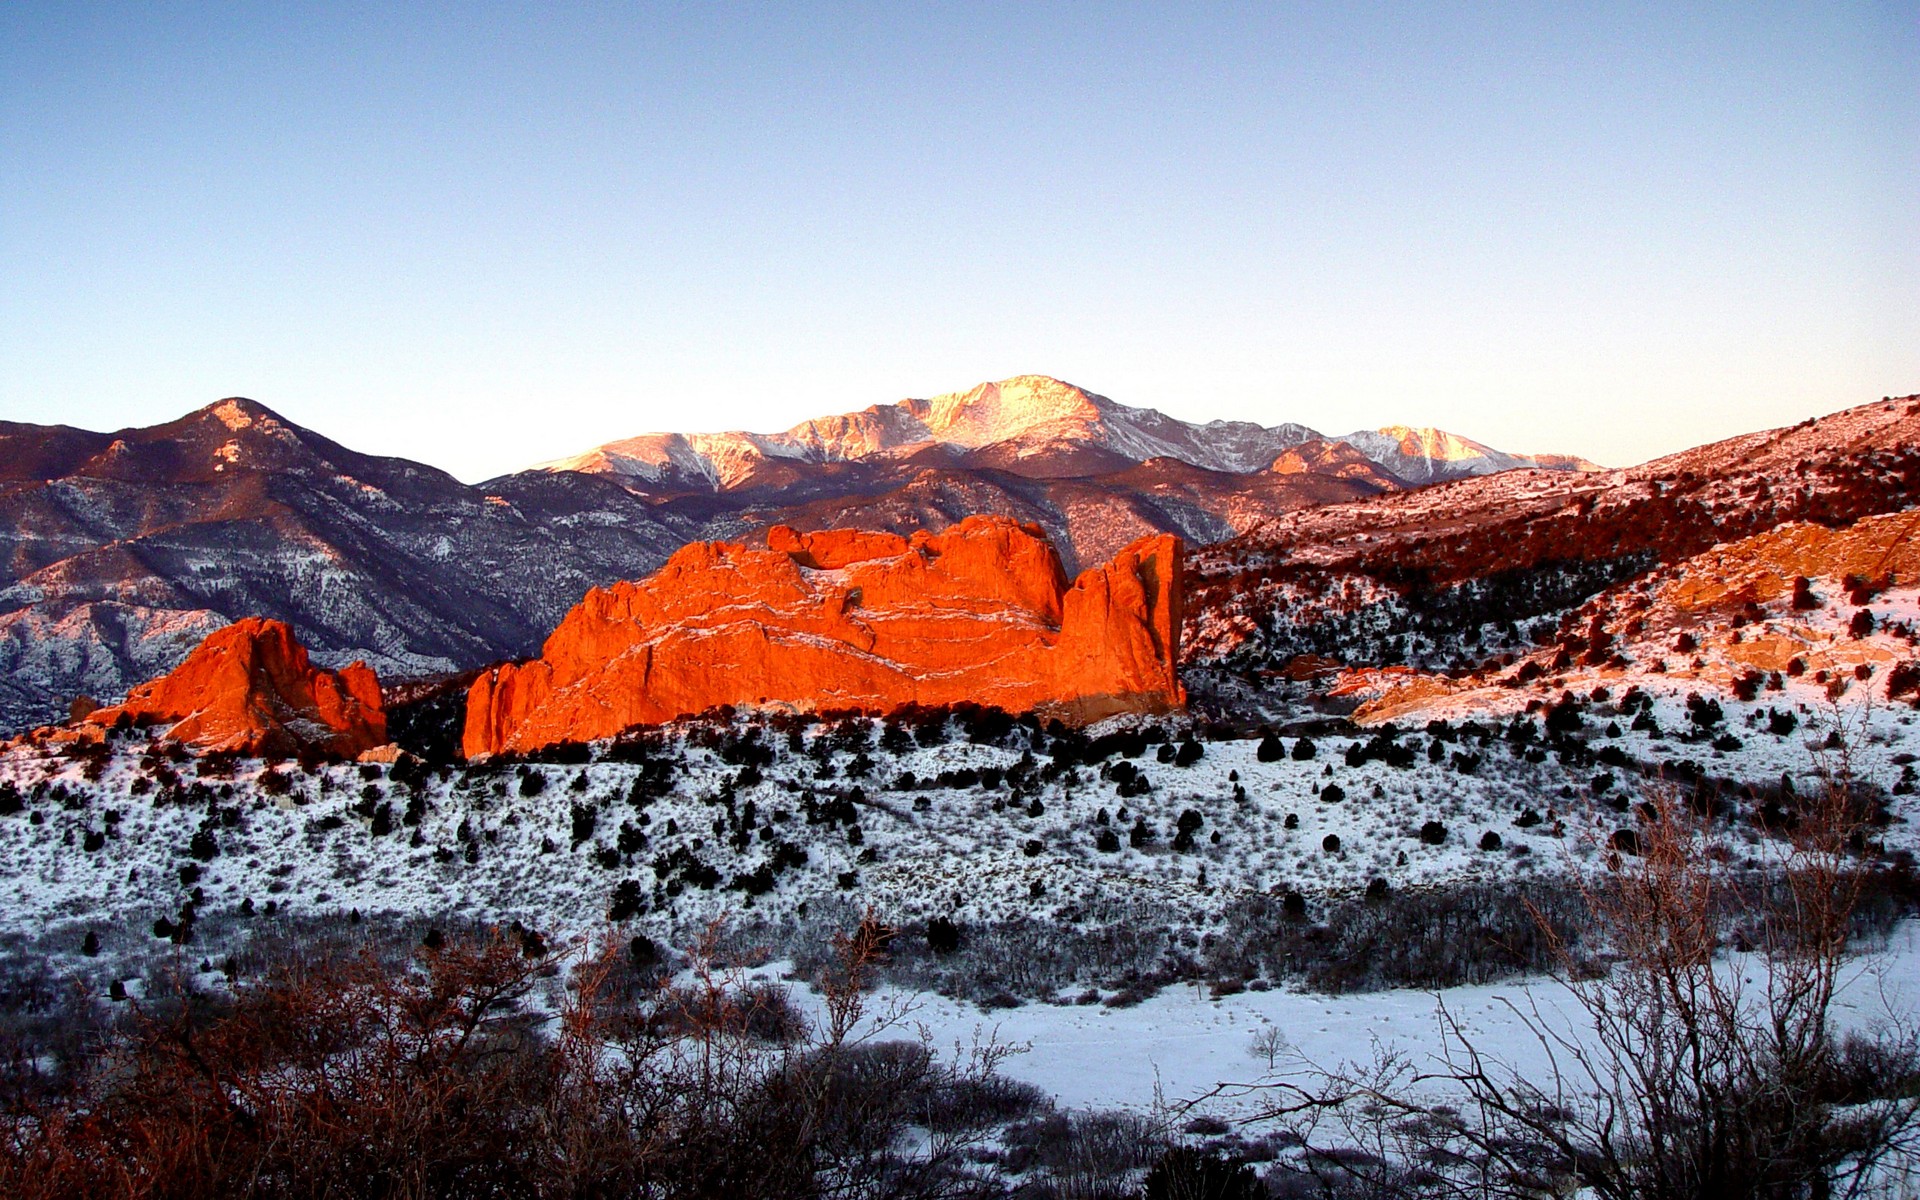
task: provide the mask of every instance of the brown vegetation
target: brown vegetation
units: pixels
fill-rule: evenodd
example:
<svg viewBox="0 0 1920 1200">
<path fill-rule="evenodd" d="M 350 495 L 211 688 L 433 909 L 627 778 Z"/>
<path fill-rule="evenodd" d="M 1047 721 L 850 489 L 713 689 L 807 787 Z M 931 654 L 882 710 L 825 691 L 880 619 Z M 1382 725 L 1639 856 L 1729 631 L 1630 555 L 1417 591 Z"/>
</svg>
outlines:
<svg viewBox="0 0 1920 1200">
<path fill-rule="evenodd" d="M 1574 1191 L 1611 1200 L 1704 1200 L 1711 1197 L 1797 1198 L 1901 1194 L 1920 1149 L 1920 1036 L 1898 1013 L 1882 1032 L 1840 1029 L 1835 1001 L 1872 865 L 1859 853 L 1865 815 L 1843 758 L 1822 793 L 1800 805 L 1777 871 L 1742 875 L 1703 851 L 1705 824 L 1676 793 L 1655 796 L 1631 850 L 1612 855 L 1612 870 L 1585 890 L 1590 954 L 1578 954 L 1544 921 L 1541 929 L 1558 947 L 1558 974 L 1574 1002 L 1569 1014 L 1523 1000 L 1516 1011 L 1544 1053 L 1545 1073 L 1528 1072 L 1472 1036 L 1441 1009 L 1449 1047 L 1437 1067 L 1382 1052 L 1371 1065 L 1273 1085 L 1281 1096 L 1267 1115 L 1286 1122 L 1316 1150 L 1303 1157 L 1307 1174 L 1329 1194 L 1530 1197 Z"/>
<path fill-rule="evenodd" d="M 874 1040 L 863 986 L 888 934 L 871 920 L 837 944 L 838 955 L 820 982 L 828 1014 L 809 1038 L 794 1037 L 800 1021 L 777 987 L 749 987 L 696 954 L 692 985 L 669 989 L 628 944 L 611 938 L 575 962 L 565 989 L 550 988 L 574 954 L 550 951 L 530 934 L 429 938 L 409 961 L 385 961 L 373 951 L 292 962 L 221 1001 L 189 993 L 180 1004 L 147 1008 L 101 1049 L 69 1095 L 18 1101 L 0 1124 L 0 1194 L 27 1200 L 79 1197 L 373 1197 L 624 1196 L 641 1197 L 968 1197 L 985 1187 L 962 1153 L 987 1131 L 1036 1107 L 1038 1095 L 993 1073 L 1005 1050 L 988 1044 L 956 1063 L 941 1063 L 921 1043 Z M 562 996 L 552 1013 L 533 1002 L 543 989 Z M 908 1125 L 925 1131 L 912 1150 L 900 1149 Z"/>
</svg>

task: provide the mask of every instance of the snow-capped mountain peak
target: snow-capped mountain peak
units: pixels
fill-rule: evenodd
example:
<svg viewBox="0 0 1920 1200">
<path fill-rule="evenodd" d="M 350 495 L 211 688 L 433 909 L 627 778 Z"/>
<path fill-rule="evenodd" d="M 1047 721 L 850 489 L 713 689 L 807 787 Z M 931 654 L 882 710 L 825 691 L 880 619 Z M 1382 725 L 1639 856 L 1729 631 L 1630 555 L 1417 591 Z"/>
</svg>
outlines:
<svg viewBox="0 0 1920 1200">
<path fill-rule="evenodd" d="M 1566 455 L 1524 456 L 1498 451 L 1479 442 L 1432 427 L 1390 425 L 1374 430 L 1358 431 L 1336 439 L 1350 445 L 1410 484 L 1422 484 L 1460 477 L 1489 474 L 1519 468 L 1585 471 L 1601 469 L 1585 459 Z"/>
<path fill-rule="evenodd" d="M 1379 428 L 1378 433 L 1396 439 L 1401 452 L 1448 462 L 1491 456 L 1498 453 L 1481 443 L 1431 427 L 1412 427 L 1404 425 L 1391 425 Z"/>
<path fill-rule="evenodd" d="M 534 469 L 580 471 L 648 483 L 726 490 L 742 483 L 770 459 L 809 462 L 851 461 L 938 446 L 972 456 L 1001 469 L 1050 473 L 1065 456 L 1092 450 L 1095 461 L 1140 463 L 1165 457 L 1210 470 L 1240 474 L 1266 470 L 1284 453 L 1322 436 L 1294 422 L 1270 426 L 1241 421 L 1186 422 L 1149 408 L 1130 407 L 1048 375 L 1023 375 L 925 399 L 911 399 L 808 421 L 781 433 L 649 434 L 609 443 L 584 454 L 540 464 Z M 1563 465 L 1509 455 L 1440 430 L 1393 427 L 1339 438 L 1405 481 L 1419 483 L 1522 466 Z"/>
<path fill-rule="evenodd" d="M 1103 405 L 1083 389 L 1050 377 L 1029 375 L 979 385 L 967 391 L 947 394 L 925 401 L 923 424 L 933 441 L 974 449 L 1042 432 L 1050 438 L 1080 434 L 1075 440 L 1099 441 L 1109 410 L 1121 410 L 1109 400 Z"/>
</svg>

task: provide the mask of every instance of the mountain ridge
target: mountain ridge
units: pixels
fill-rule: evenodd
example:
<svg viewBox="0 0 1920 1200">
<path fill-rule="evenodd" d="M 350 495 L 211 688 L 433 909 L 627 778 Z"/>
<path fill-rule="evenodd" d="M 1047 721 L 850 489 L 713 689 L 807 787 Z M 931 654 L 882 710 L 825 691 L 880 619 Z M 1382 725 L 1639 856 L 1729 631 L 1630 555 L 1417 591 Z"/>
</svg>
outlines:
<svg viewBox="0 0 1920 1200">
<path fill-rule="evenodd" d="M 1517 456 L 1432 427 L 1395 426 L 1329 437 L 1296 422 L 1267 426 L 1245 421 L 1186 422 L 1150 408 L 1135 408 L 1047 375 L 1023 375 L 929 398 L 914 398 L 802 422 L 782 432 L 649 433 L 605 443 L 581 454 L 537 464 L 528 470 L 575 471 L 620 477 L 645 490 L 705 483 L 715 490 L 730 490 L 753 476 L 757 464 L 772 459 L 818 463 L 859 460 L 941 448 L 966 458 L 987 451 L 1003 467 L 1021 474 L 1032 459 L 1045 466 L 1062 454 L 1086 447 L 1138 463 L 1163 456 L 1215 471 L 1244 474 L 1266 469 L 1288 451 L 1314 440 L 1351 444 L 1402 482 L 1413 484 L 1524 467 L 1597 471 L 1596 465 L 1573 455 Z"/>
<path fill-rule="evenodd" d="M 665 555 L 686 538 L 662 525 L 638 499 L 611 484 L 579 476 L 551 482 L 552 506 L 532 492 L 517 504 L 495 499 L 424 463 L 361 454 L 286 420 L 259 403 L 230 397 L 163 424 L 104 433 L 12 423 L 0 427 L 0 684 L 0 724 L 15 727 L 55 716 L 76 693 L 107 699 L 177 664 L 205 632 L 241 617 L 263 616 L 288 622 L 323 665 L 363 658 L 386 674 L 425 674 L 531 650 L 584 589 Z M 597 513 L 593 523 L 580 524 L 563 500 L 570 496 Z M 507 589 L 496 583 L 504 572 L 519 580 Z"/>
<path fill-rule="evenodd" d="M 1403 594 L 1451 612 L 1501 571 L 1538 592 L 1521 614 L 1535 621 L 1672 553 L 1686 553 L 1787 520 L 1833 521 L 1883 509 L 1914 488 L 1915 411 L 1890 401 L 1695 448 L 1639 467 L 1594 474 L 1528 468 L 1413 488 L 1346 439 L 1306 438 L 1248 472 L 1218 471 L 1173 454 L 1133 459 L 1197 428 L 1271 434 L 1246 422 L 1191 426 L 1148 411 L 1107 445 L 1087 433 L 1108 411 L 1073 386 L 1036 379 L 1042 402 L 1030 405 L 997 384 L 906 410 L 876 406 L 862 421 L 816 420 L 811 436 L 850 451 L 891 439 L 879 452 L 828 460 L 754 454 L 736 486 L 641 486 L 602 474 L 534 469 L 471 486 L 428 464 L 361 454 L 240 397 L 219 401 L 161 425 L 106 432 L 0 422 L 0 729 L 55 720 L 78 694 L 108 702 L 176 665 L 212 629 L 251 615 L 287 622 L 323 667 L 364 659 L 390 681 L 465 671 L 529 655 L 589 588 L 647 576 L 689 541 L 754 542 L 778 524 L 806 531 L 853 527 L 902 535 L 942 529 L 980 513 L 1039 525 L 1074 574 L 1148 535 L 1173 534 L 1195 549 L 1199 657 L 1253 670 L 1328 640 L 1308 627 L 1257 610 L 1287 596 Z M 1391 432 L 1415 453 L 1498 464 L 1481 444 L 1410 427 Z M 926 427 L 954 430 L 977 447 L 918 440 Z M 1431 627 L 1443 645 L 1458 622 Z"/>
</svg>

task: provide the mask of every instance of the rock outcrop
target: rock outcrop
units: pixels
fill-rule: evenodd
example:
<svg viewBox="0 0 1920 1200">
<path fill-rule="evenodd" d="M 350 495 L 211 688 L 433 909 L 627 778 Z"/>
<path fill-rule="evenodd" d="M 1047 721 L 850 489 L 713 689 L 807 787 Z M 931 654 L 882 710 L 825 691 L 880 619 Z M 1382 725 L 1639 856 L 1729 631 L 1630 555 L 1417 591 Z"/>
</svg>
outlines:
<svg viewBox="0 0 1920 1200">
<path fill-rule="evenodd" d="M 469 694 L 463 744 L 468 757 L 606 737 L 636 724 L 655 723 L 722 704 L 883 711 L 905 704 L 944 705 L 967 701 L 1088 721 L 1119 713 L 1163 711 L 1185 703 L 1175 671 L 1181 622 L 1181 542 L 1170 534 L 1147 537 L 1068 584 L 1054 549 L 1037 526 L 977 515 L 939 534 L 900 535 L 850 530 L 804 533 L 776 525 L 764 549 L 720 542 L 690 543 L 649 579 L 593 589 L 550 636 L 539 659 L 495 668 L 476 679 Z"/>
<path fill-rule="evenodd" d="M 1836 583 L 1849 576 L 1880 581 L 1892 576 L 1910 584 L 1920 571 L 1920 512 L 1906 511 L 1866 517 L 1840 528 L 1804 522 L 1787 523 L 1759 535 L 1727 543 L 1680 563 L 1660 589 L 1654 602 L 1688 614 L 1731 605 L 1772 602 L 1791 594 L 1795 577 L 1826 577 Z"/>
<path fill-rule="evenodd" d="M 287 623 L 249 617 L 213 632 L 171 673 L 133 689 L 123 704 L 93 710 L 83 718 L 85 725 L 110 727 L 124 716 L 141 725 L 162 726 L 166 736 L 204 751 L 230 751 L 249 755 L 294 754 L 309 748 L 351 757 L 386 742 L 386 721 L 378 681 L 372 670 L 358 661 L 336 672 L 314 666 Z"/>
<path fill-rule="evenodd" d="M 1352 719 L 1362 725 L 1517 712 L 1566 690 L 1589 695 L 1595 687 L 1673 694 L 1700 691 L 1731 695 L 1769 674 L 1768 692 L 1801 704 L 1824 693 L 1830 701 L 1845 693 L 1890 699 L 1894 668 L 1913 660 L 1904 627 L 1920 574 L 1920 510 L 1864 517 L 1839 528 L 1799 521 L 1728 542 L 1608 589 L 1566 616 L 1562 639 L 1529 652 L 1518 660 L 1453 677 L 1399 666 L 1354 668 L 1338 671 L 1326 695 L 1355 702 Z M 1806 603 L 1795 604 L 1796 580 L 1809 580 Z M 1876 616 L 1855 628 L 1856 617 L 1877 606 Z M 1599 655 L 1590 653 L 1596 636 L 1604 638 Z M 1569 647 L 1566 632 L 1581 639 Z"/>
<path fill-rule="evenodd" d="M 1269 469 L 1274 473 L 1282 475 L 1298 475 L 1319 474 L 1338 478 L 1361 479 L 1375 484 L 1385 490 L 1396 490 L 1400 485 L 1400 480 L 1349 443 L 1315 438 L 1286 450 L 1273 460 Z"/>
</svg>

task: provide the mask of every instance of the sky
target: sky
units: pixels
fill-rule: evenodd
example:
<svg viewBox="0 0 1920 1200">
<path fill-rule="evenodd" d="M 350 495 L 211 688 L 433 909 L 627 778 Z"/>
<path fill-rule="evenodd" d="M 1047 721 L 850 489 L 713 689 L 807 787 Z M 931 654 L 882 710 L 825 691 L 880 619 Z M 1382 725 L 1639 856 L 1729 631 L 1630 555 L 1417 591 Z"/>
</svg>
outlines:
<svg viewBox="0 0 1920 1200">
<path fill-rule="evenodd" d="M 1573 452 L 1614 465 L 1920 388 L 1920 5 L 1908 3 L 1679 5 L 1209 4 L 47 5 L 0 5 L 0 419 L 113 429 L 163 421 L 228 395 L 245 395 L 358 450 L 416 457 L 472 481 L 651 430 L 781 429 L 808 418 L 1034 372 L 1192 420 L 1299 421 L 1332 434 L 1390 423 L 1439 426 L 1509 450 Z"/>
</svg>

